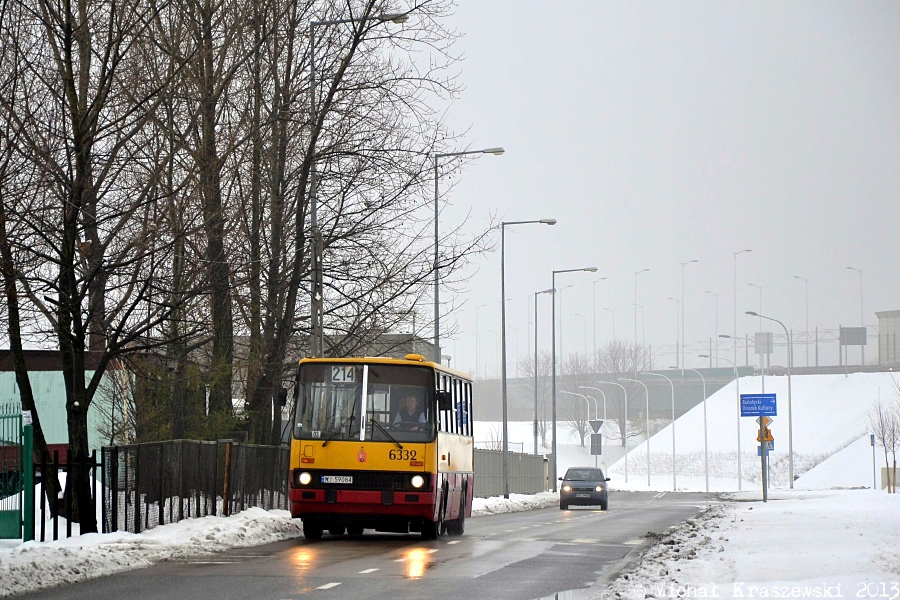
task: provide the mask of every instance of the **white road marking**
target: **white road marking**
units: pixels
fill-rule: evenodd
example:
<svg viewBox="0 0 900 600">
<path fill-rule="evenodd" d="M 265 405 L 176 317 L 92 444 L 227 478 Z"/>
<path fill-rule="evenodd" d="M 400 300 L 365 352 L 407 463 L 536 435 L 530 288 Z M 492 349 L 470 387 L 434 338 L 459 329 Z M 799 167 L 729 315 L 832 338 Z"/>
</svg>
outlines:
<svg viewBox="0 0 900 600">
<path fill-rule="evenodd" d="M 435 553 L 439 551 L 439 549 L 430 549 L 426 552 L 429 553 Z"/>
<path fill-rule="evenodd" d="M 333 588 L 342 584 L 339 582 L 333 582 L 318 587 L 318 588 L 315 589 L 325 590 Z"/>
<path fill-rule="evenodd" d="M 643 543 L 643 539 L 634 539 L 623 542 L 623 544 L 628 545 L 639 545 Z"/>
<path fill-rule="evenodd" d="M 599 540 L 593 539 L 575 539 L 571 541 L 574 543 L 591 544 L 595 543 Z"/>
<path fill-rule="evenodd" d="M 452 545 L 460 543 L 461 540 L 453 540 L 455 541 L 451 541 L 447 542 L 448 545 Z"/>
<path fill-rule="evenodd" d="M 652 498 L 657 499 L 661 498 L 667 494 L 667 492 L 662 492 L 657 494 Z"/>
<path fill-rule="evenodd" d="M 358 572 L 361 574 L 367 574 L 375 572 L 379 570 L 379 568 L 371 568 Z"/>
<path fill-rule="evenodd" d="M 228 561 L 223 560 L 219 561 L 190 561 L 186 564 L 214 565 L 212 564 L 234 564 L 239 561 Z"/>
</svg>

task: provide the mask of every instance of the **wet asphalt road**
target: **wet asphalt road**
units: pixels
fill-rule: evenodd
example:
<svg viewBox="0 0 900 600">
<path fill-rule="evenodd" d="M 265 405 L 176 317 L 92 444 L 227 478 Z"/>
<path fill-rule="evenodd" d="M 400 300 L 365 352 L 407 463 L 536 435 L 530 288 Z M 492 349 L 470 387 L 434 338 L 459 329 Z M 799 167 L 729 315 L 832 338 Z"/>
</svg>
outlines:
<svg viewBox="0 0 900 600">
<path fill-rule="evenodd" d="M 325 535 L 318 543 L 300 539 L 163 563 L 150 567 L 22 596 L 29 599 L 58 600 L 86 597 L 95 600 L 155 600 L 166 599 L 263 600 L 402 599 L 406 598 L 528 600 L 557 597 L 569 599 L 586 598 L 600 590 L 648 545 L 647 532 L 659 533 L 692 517 L 716 500 L 714 494 L 611 492 L 608 512 L 582 506 L 565 511 L 555 508 L 469 518 L 465 536 L 425 542 L 418 536 L 368 533 L 357 539 Z"/>
</svg>

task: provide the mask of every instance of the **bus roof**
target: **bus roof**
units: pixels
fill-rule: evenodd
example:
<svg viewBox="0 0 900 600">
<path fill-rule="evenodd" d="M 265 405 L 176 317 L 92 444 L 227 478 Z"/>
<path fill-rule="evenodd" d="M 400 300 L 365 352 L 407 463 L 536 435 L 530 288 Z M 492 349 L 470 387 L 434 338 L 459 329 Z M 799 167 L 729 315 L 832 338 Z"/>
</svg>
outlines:
<svg viewBox="0 0 900 600">
<path fill-rule="evenodd" d="M 473 379 L 471 375 L 465 372 L 427 360 L 422 355 L 408 354 L 405 358 L 375 357 L 353 357 L 331 358 L 302 358 L 299 362 L 300 365 L 312 363 L 354 363 L 387 364 L 417 366 L 426 366 L 451 375 L 470 381 Z"/>
</svg>

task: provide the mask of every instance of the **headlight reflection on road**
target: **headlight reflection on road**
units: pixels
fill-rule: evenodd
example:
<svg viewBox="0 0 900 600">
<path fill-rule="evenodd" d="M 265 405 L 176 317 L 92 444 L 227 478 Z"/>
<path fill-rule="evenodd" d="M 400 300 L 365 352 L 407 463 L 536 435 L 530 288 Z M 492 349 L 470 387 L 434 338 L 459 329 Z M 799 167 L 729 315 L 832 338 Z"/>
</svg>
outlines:
<svg viewBox="0 0 900 600">
<path fill-rule="evenodd" d="M 308 548 L 297 548 L 291 555 L 290 559 L 294 566 L 297 572 L 307 572 L 313 568 L 317 557 L 316 551 Z"/>
<path fill-rule="evenodd" d="M 414 579 L 422 577 L 428 565 L 428 561 L 429 553 L 424 549 L 418 548 L 407 551 L 404 558 L 407 562 L 406 573 L 406 578 Z"/>
</svg>

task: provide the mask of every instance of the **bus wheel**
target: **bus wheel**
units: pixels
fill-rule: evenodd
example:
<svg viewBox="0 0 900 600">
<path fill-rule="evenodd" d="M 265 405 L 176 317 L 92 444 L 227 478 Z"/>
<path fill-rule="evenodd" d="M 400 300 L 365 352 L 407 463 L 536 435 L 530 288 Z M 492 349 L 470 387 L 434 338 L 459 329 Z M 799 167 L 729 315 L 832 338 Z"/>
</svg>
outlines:
<svg viewBox="0 0 900 600">
<path fill-rule="evenodd" d="M 303 520 L 303 531 L 305 539 L 313 541 L 321 539 L 323 532 L 323 528 L 320 523 L 312 519 Z"/>
<path fill-rule="evenodd" d="M 465 526 L 466 491 L 467 490 L 463 489 L 460 502 L 459 514 L 457 520 L 447 522 L 447 531 L 450 536 L 461 536 L 464 534 Z"/>
<path fill-rule="evenodd" d="M 437 522 L 432 522 L 426 521 L 422 527 L 421 535 L 424 540 L 432 540 L 437 539 L 444 530 L 443 511 L 440 512 Z"/>
<path fill-rule="evenodd" d="M 363 535 L 364 527 L 352 525 L 347 527 L 347 531 L 349 536 L 354 537 L 359 537 Z"/>
<path fill-rule="evenodd" d="M 345 532 L 345 527 L 342 525 L 337 525 L 329 528 L 329 534 L 336 536 L 342 536 Z"/>
</svg>

